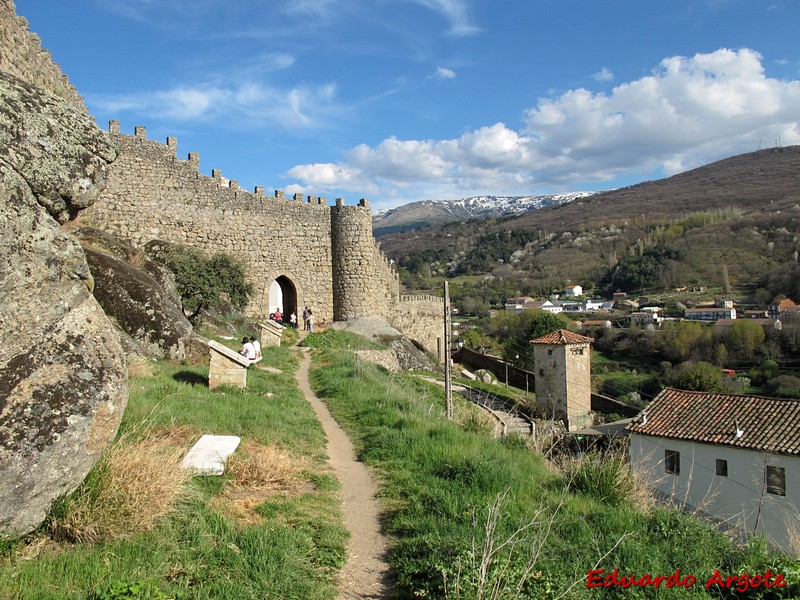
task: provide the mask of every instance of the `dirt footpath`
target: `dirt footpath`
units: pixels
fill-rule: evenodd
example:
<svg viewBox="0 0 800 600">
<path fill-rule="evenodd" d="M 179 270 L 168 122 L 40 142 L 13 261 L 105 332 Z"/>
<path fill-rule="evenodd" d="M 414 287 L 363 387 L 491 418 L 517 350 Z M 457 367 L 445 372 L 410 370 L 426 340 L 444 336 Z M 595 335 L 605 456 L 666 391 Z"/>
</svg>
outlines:
<svg viewBox="0 0 800 600">
<path fill-rule="evenodd" d="M 348 561 L 341 573 L 341 587 L 340 598 L 384 599 L 388 597 L 389 587 L 388 566 L 386 562 L 387 542 L 381 531 L 379 505 L 375 497 L 378 489 L 366 466 L 357 460 L 351 441 L 329 412 L 326 406 L 313 392 L 310 386 L 308 374 L 311 361 L 308 351 L 304 349 L 304 355 L 296 375 L 299 387 L 315 411 L 328 439 L 327 451 L 330 463 L 342 487 L 341 495 L 345 524 L 351 535 L 348 547 Z"/>
</svg>

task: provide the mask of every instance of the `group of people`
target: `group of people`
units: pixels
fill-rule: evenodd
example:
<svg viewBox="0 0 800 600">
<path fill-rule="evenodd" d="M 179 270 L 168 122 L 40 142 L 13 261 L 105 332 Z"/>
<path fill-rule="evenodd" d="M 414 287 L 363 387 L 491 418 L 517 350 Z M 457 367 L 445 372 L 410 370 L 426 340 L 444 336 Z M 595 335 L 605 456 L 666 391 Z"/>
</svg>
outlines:
<svg viewBox="0 0 800 600">
<path fill-rule="evenodd" d="M 240 354 L 252 361 L 260 360 L 262 356 L 260 343 L 254 335 L 249 338 L 247 337 L 243 337 L 242 342 L 242 349 L 240 350 Z"/>
<path fill-rule="evenodd" d="M 277 322 L 283 324 L 285 317 L 280 308 L 281 307 L 277 307 L 275 311 L 271 316 L 272 320 Z M 293 311 L 289 317 L 289 323 L 292 328 L 297 329 L 297 315 Z M 305 310 L 304 312 L 304 319 L 305 317 Z"/>
<path fill-rule="evenodd" d="M 313 311 L 307 306 L 305 306 L 302 313 L 303 323 L 303 329 L 313 333 L 313 326 L 314 318 Z M 285 316 L 281 311 L 280 307 L 276 307 L 275 312 L 271 314 L 271 319 L 279 323 L 284 323 Z M 297 320 L 297 316 L 295 312 L 292 312 L 289 318 L 289 323 L 292 328 L 296 329 L 298 324 Z"/>
<path fill-rule="evenodd" d="M 243 337 L 242 342 L 242 348 L 239 353 L 252 361 L 256 361 L 262 359 L 261 346 L 255 335 L 248 337 Z M 303 317 L 304 329 L 313 333 L 313 326 L 314 318 L 313 311 L 307 306 L 305 306 L 302 313 Z M 279 306 L 271 318 L 281 324 L 283 316 Z M 297 327 L 297 315 L 292 311 L 289 321 L 293 329 Z"/>
</svg>

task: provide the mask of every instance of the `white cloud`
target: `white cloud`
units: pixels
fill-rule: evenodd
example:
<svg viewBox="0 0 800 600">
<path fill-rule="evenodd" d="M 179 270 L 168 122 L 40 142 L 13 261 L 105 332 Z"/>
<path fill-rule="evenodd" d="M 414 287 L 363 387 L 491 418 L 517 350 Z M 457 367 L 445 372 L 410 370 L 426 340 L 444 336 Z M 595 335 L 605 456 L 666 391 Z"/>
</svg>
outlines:
<svg viewBox="0 0 800 600">
<path fill-rule="evenodd" d="M 800 82 L 766 78 L 759 54 L 751 50 L 722 49 L 708 54 L 667 58 L 648 76 L 616 86 L 608 95 L 579 88 L 551 98 L 543 98 L 525 112 L 525 127 L 517 131 L 499 122 L 447 140 L 400 140 L 392 137 L 374 146 L 362 144 L 350 150 L 339 165 L 298 165 L 288 173 L 314 188 L 373 190 L 388 199 L 405 195 L 410 198 L 451 197 L 460 190 L 466 193 L 527 193 L 544 189 L 575 189 L 590 182 L 603 183 L 623 175 L 647 174 L 657 170 L 670 174 L 731 155 L 756 149 L 760 140 L 781 139 L 783 145 L 800 144 Z"/>
<path fill-rule="evenodd" d="M 614 78 L 614 74 L 608 68 L 604 67 L 601 70 L 593 75 L 593 78 L 597 81 L 603 82 L 608 81 L 612 81 Z"/>
<path fill-rule="evenodd" d="M 245 124 L 249 127 L 274 124 L 290 128 L 314 128 L 326 125 L 329 116 L 339 110 L 336 104 L 336 85 L 331 83 L 318 86 L 300 86 L 288 89 L 272 87 L 255 81 L 242 80 L 243 84 L 233 81 L 228 87 L 219 83 L 186 85 L 166 90 L 116 96 L 89 96 L 86 101 L 90 106 L 110 114 L 132 117 L 145 116 L 175 122 L 209 121 L 213 119 L 221 120 L 231 125 Z"/>
<path fill-rule="evenodd" d="M 450 22 L 450 27 L 449 34 L 455 36 L 464 36 L 473 35 L 481 30 L 472 24 L 470 20 L 466 4 L 463 0 L 412 0 L 413 2 L 440 13 Z"/>
<path fill-rule="evenodd" d="M 283 11 L 288 14 L 295 15 L 308 16 L 320 18 L 329 16 L 332 10 L 336 8 L 337 0 L 290 0 L 284 3 Z"/>
<path fill-rule="evenodd" d="M 456 73 L 452 70 L 448 68 L 439 66 L 436 71 L 434 77 L 438 79 L 453 79 L 456 77 Z"/>
</svg>

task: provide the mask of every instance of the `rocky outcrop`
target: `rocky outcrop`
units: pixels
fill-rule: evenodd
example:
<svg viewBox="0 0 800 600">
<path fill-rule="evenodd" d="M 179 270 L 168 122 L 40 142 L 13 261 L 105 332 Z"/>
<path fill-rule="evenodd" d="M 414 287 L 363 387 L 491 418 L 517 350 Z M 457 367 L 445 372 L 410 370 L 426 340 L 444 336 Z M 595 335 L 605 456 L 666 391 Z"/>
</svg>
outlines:
<svg viewBox="0 0 800 600">
<path fill-rule="evenodd" d="M 90 227 L 80 227 L 70 230 L 80 241 L 84 249 L 94 283 L 94 295 L 107 315 L 112 318 L 122 337 L 123 343 L 127 351 L 146 356 L 182 360 L 186 359 L 186 348 L 193 333 L 193 328 L 181 309 L 181 299 L 176 290 L 174 275 L 163 265 L 148 258 L 144 252 L 112 234 Z"/>
<path fill-rule="evenodd" d="M 104 183 L 106 166 L 115 153 L 88 117 L 53 95 L 30 86 L 9 75 L 0 72 L 0 307 L 0 521 L 0 534 L 23 533 L 37 527 L 55 498 L 77 487 L 115 435 L 127 401 L 127 376 L 123 353 L 118 336 L 91 293 L 93 282 L 81 246 L 58 225 L 94 201 Z"/>
<path fill-rule="evenodd" d="M 115 320 L 116 324 L 138 344 L 141 352 L 148 355 L 181 360 L 185 358 L 185 347 L 194 330 L 180 308 L 151 275 L 118 258 L 85 246 L 86 257 L 95 282 L 94 295 L 106 313 Z"/>
<path fill-rule="evenodd" d="M 395 354 L 399 369 L 404 371 L 415 370 L 438 372 L 441 368 L 429 354 L 380 317 L 360 317 L 351 320 L 333 323 L 331 327 L 338 330 L 349 331 L 386 346 Z"/>
</svg>

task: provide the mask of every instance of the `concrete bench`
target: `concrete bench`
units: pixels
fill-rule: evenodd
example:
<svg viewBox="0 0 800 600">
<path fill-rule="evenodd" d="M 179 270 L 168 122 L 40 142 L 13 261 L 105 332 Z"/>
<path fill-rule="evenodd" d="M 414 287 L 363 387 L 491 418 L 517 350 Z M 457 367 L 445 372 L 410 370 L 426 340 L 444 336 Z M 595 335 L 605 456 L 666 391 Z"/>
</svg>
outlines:
<svg viewBox="0 0 800 600">
<path fill-rule="evenodd" d="M 261 331 L 261 342 L 262 346 L 280 346 L 282 336 L 285 326 L 271 320 L 264 323 L 258 323 Z"/>
<path fill-rule="evenodd" d="M 213 340 L 209 340 L 210 358 L 208 384 L 210 389 L 214 389 L 222 385 L 231 385 L 245 389 L 247 382 L 247 368 L 261 359 L 252 361 L 224 345 Z"/>
</svg>

